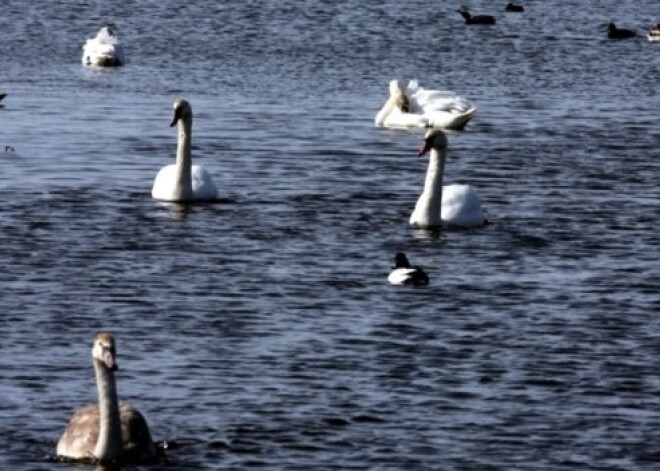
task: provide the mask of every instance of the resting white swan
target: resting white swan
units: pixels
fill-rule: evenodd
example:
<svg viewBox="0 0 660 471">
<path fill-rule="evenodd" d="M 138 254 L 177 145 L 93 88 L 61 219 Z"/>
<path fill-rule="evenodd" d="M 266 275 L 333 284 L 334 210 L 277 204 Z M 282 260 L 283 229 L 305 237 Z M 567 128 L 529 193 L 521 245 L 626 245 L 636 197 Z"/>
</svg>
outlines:
<svg viewBox="0 0 660 471">
<path fill-rule="evenodd" d="M 103 26 L 94 39 L 87 39 L 83 49 L 82 63 L 87 66 L 106 67 L 120 66 L 124 64 L 124 52 L 114 29 L 110 26 Z"/>
<path fill-rule="evenodd" d="M 375 118 L 375 125 L 390 128 L 425 127 L 453 129 L 462 129 L 470 121 L 477 111 L 476 107 L 468 100 L 450 91 L 427 90 L 419 86 L 417 80 L 411 80 L 405 90 L 397 79 L 390 81 L 390 96 Z"/>
<path fill-rule="evenodd" d="M 57 445 L 57 455 L 71 459 L 95 460 L 102 462 L 144 462 L 153 461 L 157 456 L 156 448 L 153 444 L 147 423 L 141 413 L 128 404 L 118 402 L 114 373 L 117 369 L 114 337 L 107 333 L 99 333 L 93 341 L 92 356 L 95 370 L 99 404 L 92 404 L 80 409 L 74 413 Z"/>
<path fill-rule="evenodd" d="M 468 185 L 448 185 L 443 187 L 443 176 L 446 156 L 447 138 L 442 130 L 429 130 L 426 135 L 423 144 L 418 153 L 419 157 L 430 151 L 430 158 L 423 191 L 418 200 L 410 219 L 410 225 L 427 228 L 444 225 L 468 227 L 476 227 L 486 223 L 482 210 L 480 200 L 475 189 Z"/>
<path fill-rule="evenodd" d="M 416 285 L 414 286 L 428 285 L 429 279 L 423 269 L 417 266 L 412 266 L 404 253 L 397 253 L 395 257 L 395 263 L 388 277 L 389 283 L 393 285 Z"/>
<path fill-rule="evenodd" d="M 152 197 L 161 200 L 175 202 L 187 202 L 203 200 L 215 200 L 217 196 L 217 188 L 208 172 L 200 166 L 192 164 L 191 150 L 192 142 L 192 125 L 193 117 L 191 105 L 185 99 L 180 99 L 174 102 L 174 113 L 170 126 L 178 125 L 178 141 L 176 159 L 176 163 L 163 167 L 156 176 L 152 190 Z"/>
</svg>

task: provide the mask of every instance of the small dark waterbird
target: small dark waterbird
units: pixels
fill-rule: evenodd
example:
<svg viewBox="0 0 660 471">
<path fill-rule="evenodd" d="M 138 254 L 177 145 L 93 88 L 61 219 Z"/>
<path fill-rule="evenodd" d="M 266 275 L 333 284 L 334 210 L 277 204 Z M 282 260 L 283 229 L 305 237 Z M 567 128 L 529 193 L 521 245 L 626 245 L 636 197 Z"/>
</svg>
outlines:
<svg viewBox="0 0 660 471">
<path fill-rule="evenodd" d="M 510 2 L 505 6 L 505 11 L 510 12 L 524 12 L 524 6 L 520 4 L 517 4 Z"/>
<path fill-rule="evenodd" d="M 615 22 L 610 22 L 608 26 L 607 37 L 610 39 L 626 39 L 631 38 L 636 36 L 636 32 L 629 29 L 621 28 L 616 27 Z"/>
<path fill-rule="evenodd" d="M 479 15 L 471 15 L 466 6 L 462 6 L 459 10 L 456 10 L 461 14 L 465 20 L 465 24 L 470 25 L 493 25 L 497 22 L 494 16 L 481 14 Z"/>
<path fill-rule="evenodd" d="M 404 285 L 423 286 L 429 284 L 429 279 L 423 269 L 417 266 L 412 266 L 404 253 L 397 253 L 395 256 L 395 263 L 388 277 L 388 282 L 393 285 Z"/>
</svg>

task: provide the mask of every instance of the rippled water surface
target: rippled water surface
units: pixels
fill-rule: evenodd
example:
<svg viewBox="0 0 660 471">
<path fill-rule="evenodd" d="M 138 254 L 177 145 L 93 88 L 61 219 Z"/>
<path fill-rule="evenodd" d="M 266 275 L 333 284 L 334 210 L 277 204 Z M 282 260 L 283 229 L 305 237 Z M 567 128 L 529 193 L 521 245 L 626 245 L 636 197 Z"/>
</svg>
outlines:
<svg viewBox="0 0 660 471">
<path fill-rule="evenodd" d="M 451 2 L 269 0 L 224 2 L 126 1 L 0 1 L 0 89 L 9 93 L 0 110 L 0 151 L 0 180 L 0 469 L 82 469 L 52 461 L 56 442 L 73 410 L 96 399 L 89 349 L 96 331 L 113 331 L 118 341 L 120 395 L 143 410 L 156 440 L 169 442 L 167 457 L 155 469 L 648 470 L 660 468 L 660 337 L 659 174 L 660 46 L 643 38 L 611 43 L 603 38 L 609 20 L 643 33 L 660 20 L 657 1 L 527 1 L 525 14 L 504 14 L 504 2 L 467 2 L 473 10 L 497 14 L 497 26 L 466 28 Z M 473 100 L 480 111 L 464 132 L 450 134 L 445 180 L 476 186 L 491 224 L 478 230 L 416 231 L 407 222 L 423 183 L 427 160 L 415 157 L 423 132 L 374 129 L 373 118 L 387 96 L 387 83 L 392 77 L 415 78 L 431 88 L 450 89 Z M 194 153 L 222 190 L 219 202 L 183 207 L 161 205 L 149 197 L 153 177 L 175 154 L 176 131 L 168 127 L 173 99 L 184 95 L 195 108 Z M 116 23 L 129 63 L 123 68 L 103 72 L 80 66 L 81 45 L 105 22 Z M 426 267 L 432 282 L 427 288 L 393 288 L 385 282 L 395 251 Z"/>
</svg>

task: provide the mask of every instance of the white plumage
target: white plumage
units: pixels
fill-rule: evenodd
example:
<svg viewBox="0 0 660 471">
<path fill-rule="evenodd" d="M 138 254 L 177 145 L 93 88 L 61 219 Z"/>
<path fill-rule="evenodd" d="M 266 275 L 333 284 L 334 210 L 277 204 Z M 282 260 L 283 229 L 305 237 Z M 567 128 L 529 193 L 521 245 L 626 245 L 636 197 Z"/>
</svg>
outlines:
<svg viewBox="0 0 660 471">
<path fill-rule="evenodd" d="M 389 85 L 390 91 L 390 96 L 375 118 L 375 126 L 394 128 L 427 127 L 431 128 L 462 129 L 472 118 L 475 114 L 477 109 L 469 100 L 450 91 L 428 90 L 420 86 L 416 80 L 411 80 L 405 90 L 398 80 L 392 80 Z"/>
<path fill-rule="evenodd" d="M 105 26 L 100 29 L 95 38 L 87 39 L 83 49 L 82 61 L 83 65 L 95 67 L 111 67 L 124 65 L 125 61 L 123 49 L 114 29 L 110 26 Z"/>
<path fill-rule="evenodd" d="M 206 200 L 215 200 L 217 196 L 217 188 L 210 175 L 202 166 L 192 165 L 191 149 L 192 145 L 192 125 L 193 117 L 191 105 L 184 98 L 174 102 L 174 114 L 170 126 L 178 125 L 178 139 L 176 159 L 176 163 L 163 167 L 156 176 L 152 189 L 152 197 L 159 200 L 175 202 L 186 202 Z"/>
<path fill-rule="evenodd" d="M 422 156 L 430 150 L 429 162 L 423 191 L 418 200 L 410 219 L 410 224 L 420 227 L 438 227 L 444 225 L 467 227 L 475 227 L 487 223 L 483 213 L 480 199 L 475 189 L 468 185 L 459 184 L 443 186 L 443 178 L 446 155 L 447 140 L 445 134 L 440 130 L 432 130 L 427 133 L 418 155 Z"/>
</svg>

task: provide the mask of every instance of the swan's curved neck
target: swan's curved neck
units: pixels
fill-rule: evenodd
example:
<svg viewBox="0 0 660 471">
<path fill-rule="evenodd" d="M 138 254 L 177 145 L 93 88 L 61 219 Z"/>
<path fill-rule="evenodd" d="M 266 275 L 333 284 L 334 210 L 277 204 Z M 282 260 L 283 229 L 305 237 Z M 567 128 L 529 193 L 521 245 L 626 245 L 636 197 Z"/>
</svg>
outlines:
<svg viewBox="0 0 660 471">
<path fill-rule="evenodd" d="M 103 461 L 110 460 L 121 460 L 123 457 L 123 445 L 121 429 L 120 415 L 114 373 L 101 362 L 94 359 L 99 406 L 99 434 L 94 453 L 95 458 Z"/>
<path fill-rule="evenodd" d="M 440 215 L 441 213 L 443 178 L 445 163 L 445 149 L 440 150 L 432 147 L 430 154 L 429 163 L 425 180 L 424 189 L 419 201 L 423 201 L 429 214 Z"/>
<path fill-rule="evenodd" d="M 187 200 L 193 197 L 191 172 L 192 162 L 191 156 L 192 136 L 192 117 L 185 119 L 180 119 L 177 124 L 178 130 L 178 140 L 176 160 L 176 184 L 178 195 L 178 200 Z"/>
<path fill-rule="evenodd" d="M 391 96 L 386 102 L 381 109 L 377 114 L 375 120 L 375 124 L 380 126 L 384 124 L 387 118 L 393 111 L 396 107 L 396 97 Z"/>
</svg>

